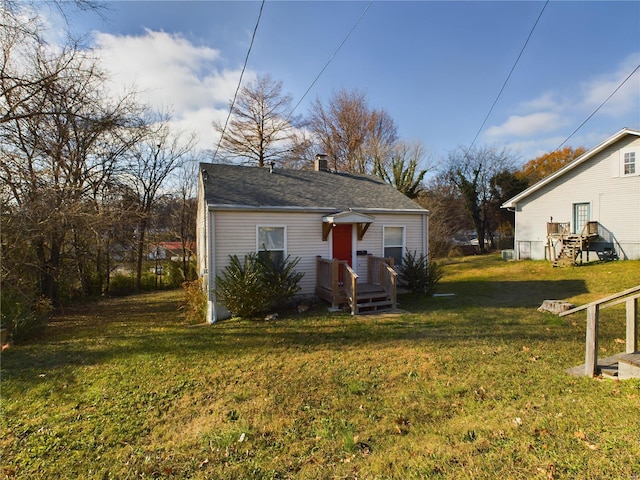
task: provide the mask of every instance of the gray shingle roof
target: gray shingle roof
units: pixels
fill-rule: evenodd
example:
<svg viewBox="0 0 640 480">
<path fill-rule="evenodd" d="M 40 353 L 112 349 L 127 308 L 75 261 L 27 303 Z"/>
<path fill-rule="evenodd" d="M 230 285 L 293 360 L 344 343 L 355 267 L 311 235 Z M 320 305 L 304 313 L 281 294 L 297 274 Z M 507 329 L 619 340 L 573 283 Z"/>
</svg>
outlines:
<svg viewBox="0 0 640 480">
<path fill-rule="evenodd" d="M 234 206 L 256 208 L 262 207 L 323 209 L 328 212 L 352 209 L 365 210 L 378 209 L 385 210 L 420 211 L 427 213 L 422 207 L 378 178 L 370 176 L 358 176 L 342 173 L 333 173 L 322 171 L 307 171 L 276 169 L 271 173 L 265 168 L 218 164 L 201 163 L 200 168 L 206 178 L 204 182 L 205 198 L 209 205 L 229 207 Z"/>
</svg>

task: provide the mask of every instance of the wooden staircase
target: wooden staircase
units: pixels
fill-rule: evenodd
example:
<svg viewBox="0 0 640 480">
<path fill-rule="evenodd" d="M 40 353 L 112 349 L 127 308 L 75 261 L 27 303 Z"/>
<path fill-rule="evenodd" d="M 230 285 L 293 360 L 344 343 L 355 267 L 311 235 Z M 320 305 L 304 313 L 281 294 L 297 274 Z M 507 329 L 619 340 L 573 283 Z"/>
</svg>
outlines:
<svg viewBox="0 0 640 480">
<path fill-rule="evenodd" d="M 570 265 L 574 265 L 578 263 L 578 259 L 581 255 L 583 251 L 589 251 L 589 242 L 590 238 L 579 235 L 571 235 L 562 239 L 561 248 L 554 261 L 553 265 L 554 267 Z"/>
<path fill-rule="evenodd" d="M 594 239 L 598 237 L 598 222 L 587 222 L 580 233 L 570 234 L 570 227 L 569 223 L 547 223 L 547 247 L 549 254 L 549 259 L 553 258 L 553 266 L 556 267 L 570 265 L 575 265 L 582 262 L 582 256 L 583 252 L 587 252 L 587 262 L 589 259 L 590 242 Z M 561 249 L 558 251 L 558 245 Z"/>
<path fill-rule="evenodd" d="M 590 377 L 600 375 L 605 378 L 625 379 L 640 378 L 640 352 L 638 348 L 639 310 L 638 305 L 640 297 L 640 285 L 631 288 L 592 302 L 588 304 L 558 313 L 562 317 L 586 310 L 587 314 L 585 364 L 566 370 L 572 374 L 583 374 Z M 597 359 L 598 347 L 598 329 L 600 310 L 625 303 L 626 317 L 626 352 L 602 359 Z"/>
<path fill-rule="evenodd" d="M 391 310 L 395 308 L 394 302 L 389 293 L 379 285 L 364 283 L 358 285 L 357 292 L 357 298 L 354 306 L 351 298 L 348 298 L 348 303 L 354 314 L 359 314 L 372 313 Z"/>
<path fill-rule="evenodd" d="M 317 257 L 317 272 L 316 293 L 319 297 L 332 303 L 331 311 L 339 311 L 343 305 L 347 305 L 353 315 L 371 313 L 392 310 L 396 309 L 396 279 L 397 275 L 393 267 L 393 258 L 385 258 L 370 256 L 368 258 L 368 282 L 358 283 L 358 276 L 347 262 L 334 259 L 330 260 Z"/>
</svg>

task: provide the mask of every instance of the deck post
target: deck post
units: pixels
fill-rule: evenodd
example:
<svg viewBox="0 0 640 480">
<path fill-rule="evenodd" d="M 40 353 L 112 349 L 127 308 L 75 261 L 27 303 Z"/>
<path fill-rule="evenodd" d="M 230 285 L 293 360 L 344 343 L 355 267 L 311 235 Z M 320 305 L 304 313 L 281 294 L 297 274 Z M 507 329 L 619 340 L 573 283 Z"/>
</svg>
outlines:
<svg viewBox="0 0 640 480">
<path fill-rule="evenodd" d="M 337 258 L 332 259 L 331 270 L 332 300 L 332 309 L 336 309 L 340 306 L 336 302 L 340 292 L 339 283 L 339 271 L 340 263 Z"/>
<path fill-rule="evenodd" d="M 626 301 L 626 353 L 635 353 L 638 349 L 638 298 L 628 298 Z"/>
<path fill-rule="evenodd" d="M 598 334 L 599 304 L 591 305 L 587 308 L 586 343 L 585 362 L 585 375 L 589 377 L 594 377 L 597 373 Z"/>
</svg>

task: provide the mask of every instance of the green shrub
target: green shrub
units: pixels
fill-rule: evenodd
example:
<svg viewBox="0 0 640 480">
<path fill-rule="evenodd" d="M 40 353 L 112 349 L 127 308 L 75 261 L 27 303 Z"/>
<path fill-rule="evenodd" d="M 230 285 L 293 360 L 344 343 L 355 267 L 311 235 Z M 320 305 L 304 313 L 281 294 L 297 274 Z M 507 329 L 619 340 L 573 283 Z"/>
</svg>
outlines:
<svg viewBox="0 0 640 480">
<path fill-rule="evenodd" d="M 291 260 L 289 255 L 284 259 L 271 258 L 268 254 L 264 256 L 259 256 L 259 261 L 262 272 L 262 279 L 271 300 L 271 306 L 277 308 L 281 308 L 286 306 L 300 289 L 299 283 L 304 275 L 304 272 L 296 272 L 295 269 L 300 259 L 298 258 Z"/>
<path fill-rule="evenodd" d="M 206 318 L 207 304 L 207 296 L 206 292 L 203 288 L 202 280 L 196 278 L 196 280 L 182 283 L 182 287 L 184 291 L 184 300 L 180 307 L 185 313 L 185 320 L 190 324 L 196 324 L 205 322 Z"/>
<path fill-rule="evenodd" d="M 122 296 L 131 294 L 135 292 L 135 280 L 131 275 L 119 274 L 111 276 L 108 287 L 108 291 L 109 295 L 114 296 Z"/>
<path fill-rule="evenodd" d="M 16 296 L 3 292 L 1 304 L 1 319 L 0 323 L 2 328 L 6 328 L 10 333 L 13 340 L 18 343 L 37 337 L 44 333 L 50 313 L 53 309 L 51 303 L 48 299 L 41 298 L 36 300 L 22 299 Z"/>
<path fill-rule="evenodd" d="M 417 252 L 413 252 L 407 251 L 404 257 L 402 265 L 398 267 L 400 280 L 403 285 L 414 293 L 429 295 L 433 294 L 438 283 L 441 279 L 443 275 L 443 271 L 440 265 L 433 261 L 429 262 L 427 256 L 423 254 L 418 255 Z"/>
<path fill-rule="evenodd" d="M 216 280 L 216 293 L 219 299 L 232 314 L 245 318 L 255 318 L 258 314 L 263 313 L 274 307 L 279 308 L 286 306 L 300 288 L 299 283 L 304 274 L 294 270 L 300 258 L 293 260 L 288 257 L 280 261 L 275 261 L 270 254 L 259 256 L 256 252 L 245 255 L 242 263 L 236 255 L 231 256 L 229 265 Z"/>
<path fill-rule="evenodd" d="M 223 270 L 222 275 L 216 278 L 216 295 L 232 314 L 245 318 L 252 318 L 265 311 L 270 307 L 271 302 L 263 278 L 261 264 L 256 253 L 246 254 L 242 263 L 236 255 L 230 256 L 230 264 Z"/>
</svg>

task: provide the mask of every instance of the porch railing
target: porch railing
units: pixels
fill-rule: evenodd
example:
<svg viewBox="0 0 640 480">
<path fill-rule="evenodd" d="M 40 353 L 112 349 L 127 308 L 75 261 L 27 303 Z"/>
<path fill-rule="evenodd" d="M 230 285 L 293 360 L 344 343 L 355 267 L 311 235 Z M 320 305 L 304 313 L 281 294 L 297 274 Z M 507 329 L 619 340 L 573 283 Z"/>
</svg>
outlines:
<svg viewBox="0 0 640 480">
<path fill-rule="evenodd" d="M 347 262 L 343 262 L 341 266 L 342 271 L 343 283 L 347 302 L 351 309 L 351 314 L 354 315 L 359 314 L 357 302 L 358 294 L 358 276 L 354 270 L 349 266 Z"/>
<path fill-rule="evenodd" d="M 640 285 L 576 308 L 559 313 L 559 316 L 566 316 L 587 309 L 586 347 L 585 356 L 585 375 L 591 377 L 597 375 L 598 331 L 599 317 L 599 313 L 601 309 L 624 303 L 626 304 L 626 353 L 633 353 L 637 351 L 638 347 L 638 300 L 640 297 Z"/>
<path fill-rule="evenodd" d="M 396 293 L 397 285 L 397 274 L 394 268 L 394 261 L 393 257 L 386 258 L 371 256 L 368 257 L 368 282 L 375 285 L 381 286 L 385 291 L 391 300 L 393 309 L 395 309 L 397 305 Z"/>
</svg>

